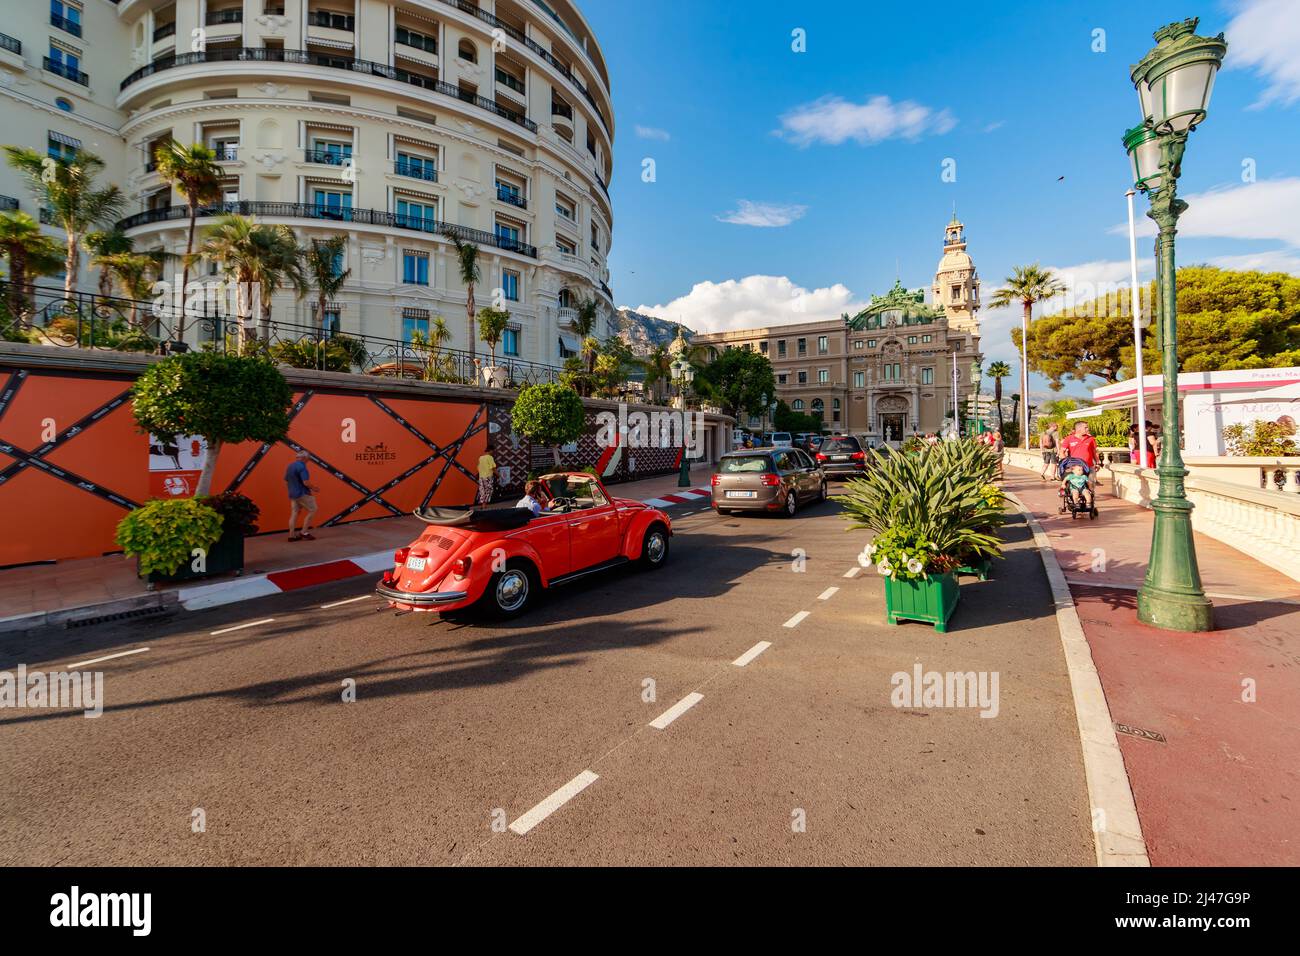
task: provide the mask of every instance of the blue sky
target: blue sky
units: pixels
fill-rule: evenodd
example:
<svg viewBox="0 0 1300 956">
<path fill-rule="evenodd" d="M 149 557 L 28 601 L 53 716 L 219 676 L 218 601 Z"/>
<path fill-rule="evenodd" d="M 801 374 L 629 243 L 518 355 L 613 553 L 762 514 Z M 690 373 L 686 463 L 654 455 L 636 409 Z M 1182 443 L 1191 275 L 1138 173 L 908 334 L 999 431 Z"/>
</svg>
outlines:
<svg viewBox="0 0 1300 956">
<path fill-rule="evenodd" d="M 912 3 L 827 2 L 803 7 L 766 0 L 580 0 L 610 62 L 617 130 L 612 191 L 616 219 L 611 281 L 618 303 L 705 328 L 741 327 L 835 315 L 891 287 L 898 269 L 905 285 L 928 287 L 941 252 L 942 231 L 956 203 L 987 298 L 1014 264 L 1040 261 L 1078 284 L 1128 278 L 1124 192 L 1130 180 L 1120 136 L 1140 118 L 1128 70 L 1153 44 L 1151 31 L 1175 19 L 1199 15 L 1201 33 L 1229 32 L 1228 66 L 1217 81 L 1209 119 L 1192 137 L 1179 190 L 1194 205 L 1179 241 L 1179 260 L 1300 270 L 1300 70 L 1300 0 L 1244 0 L 1240 2 L 977 2 L 936 8 Z M 1007 330 L 1019 317 L 986 310 L 983 349 L 990 358 L 1014 359 Z M 806 31 L 806 53 L 792 52 L 795 29 Z M 646 158 L 654 160 L 655 182 L 641 180 Z M 1150 260 L 1150 239 L 1139 238 L 1139 257 Z M 1245 161 L 1253 161 L 1254 182 L 1242 181 Z M 946 160 L 956 181 L 942 180 Z"/>
</svg>

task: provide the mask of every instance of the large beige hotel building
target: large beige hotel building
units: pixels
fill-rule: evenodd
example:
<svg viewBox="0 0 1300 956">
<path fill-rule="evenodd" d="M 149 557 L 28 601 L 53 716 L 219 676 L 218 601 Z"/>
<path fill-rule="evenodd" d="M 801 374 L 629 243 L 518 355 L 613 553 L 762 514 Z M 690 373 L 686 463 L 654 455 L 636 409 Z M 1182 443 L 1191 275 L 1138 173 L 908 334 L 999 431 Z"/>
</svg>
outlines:
<svg viewBox="0 0 1300 956">
<path fill-rule="evenodd" d="M 589 24 L 568 0 L 13 0 L 0 27 L 0 140 L 63 155 L 80 147 L 98 153 L 130 202 L 123 224 L 140 250 L 184 251 L 187 215 L 182 198 L 158 179 L 152 150 L 170 138 L 212 146 L 224 172 L 224 200 L 204 217 L 226 210 L 293 227 L 303 242 L 342 233 L 348 237 L 343 266 L 352 271 L 344 292 L 317 318 L 313 302 L 283 295 L 273 305 L 276 318 L 403 340 L 441 314 L 455 336 L 450 346 L 467 348 L 466 290 L 459 280 L 451 235 L 479 244 L 482 276 L 475 299 L 487 305 L 497 291 L 515 320 L 498 352 L 553 365 L 579 347 L 570 325 L 576 302 L 594 297 L 605 323 L 613 309 L 607 262 L 614 221 L 609 193 L 614 125 L 606 63 Z M 0 166 L 0 206 L 41 212 L 14 170 Z M 80 288 L 94 289 L 96 275 L 78 276 Z"/>
<path fill-rule="evenodd" d="M 839 319 L 694 335 L 690 343 L 715 349 L 748 348 L 768 356 L 777 380 L 777 398 L 786 401 L 793 410 L 820 417 L 825 428 L 897 443 L 914 433 L 939 432 L 953 415 L 955 393 L 960 420 L 964 421 L 977 382 L 971 368 L 979 359 L 980 280 L 966 246 L 964 225 L 954 216 L 944 231 L 943 250 L 931 287 L 929 305 L 923 289 L 908 290 L 899 283 L 887 294 L 872 297 L 870 304 L 856 315 Z M 759 417 L 747 423 L 758 427 Z"/>
</svg>

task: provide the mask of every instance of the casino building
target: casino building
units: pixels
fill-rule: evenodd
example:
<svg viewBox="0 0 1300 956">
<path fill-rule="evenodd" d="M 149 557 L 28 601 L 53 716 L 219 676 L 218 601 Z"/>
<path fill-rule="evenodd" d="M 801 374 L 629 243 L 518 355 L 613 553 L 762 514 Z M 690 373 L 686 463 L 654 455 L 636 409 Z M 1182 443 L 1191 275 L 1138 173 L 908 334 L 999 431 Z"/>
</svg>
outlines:
<svg viewBox="0 0 1300 956">
<path fill-rule="evenodd" d="M 825 428 L 897 443 L 915 432 L 938 432 L 953 415 L 954 393 L 963 418 L 974 387 L 972 365 L 979 360 L 980 279 L 967 249 L 963 224 L 955 216 L 945 229 L 942 255 L 934 275 L 929 304 L 923 289 L 907 289 L 898 282 L 885 295 L 873 295 L 868 306 L 852 316 L 764 328 L 697 334 L 691 342 L 718 350 L 747 347 L 770 358 L 777 380 L 777 396 L 794 410 L 820 417 Z M 745 424 L 758 428 L 758 418 Z"/>
</svg>

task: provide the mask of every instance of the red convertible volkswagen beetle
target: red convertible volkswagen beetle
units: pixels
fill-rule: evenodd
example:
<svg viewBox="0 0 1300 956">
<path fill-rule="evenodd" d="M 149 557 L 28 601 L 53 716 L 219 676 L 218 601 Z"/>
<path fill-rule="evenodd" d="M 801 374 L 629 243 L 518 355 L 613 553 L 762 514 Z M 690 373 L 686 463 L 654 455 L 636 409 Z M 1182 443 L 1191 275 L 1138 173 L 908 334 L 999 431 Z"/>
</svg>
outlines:
<svg viewBox="0 0 1300 956">
<path fill-rule="evenodd" d="M 641 502 L 611 497 L 599 480 L 586 472 L 564 472 L 542 476 L 542 512 L 536 516 L 527 508 L 493 509 L 425 508 L 414 513 L 429 525 L 413 543 L 394 552 L 394 570 L 385 571 L 376 592 L 399 610 L 448 612 L 482 602 L 486 609 L 506 618 L 522 613 L 543 590 L 599 570 L 634 561 L 649 569 L 661 567 L 668 557 L 671 522 L 666 514 Z"/>
</svg>

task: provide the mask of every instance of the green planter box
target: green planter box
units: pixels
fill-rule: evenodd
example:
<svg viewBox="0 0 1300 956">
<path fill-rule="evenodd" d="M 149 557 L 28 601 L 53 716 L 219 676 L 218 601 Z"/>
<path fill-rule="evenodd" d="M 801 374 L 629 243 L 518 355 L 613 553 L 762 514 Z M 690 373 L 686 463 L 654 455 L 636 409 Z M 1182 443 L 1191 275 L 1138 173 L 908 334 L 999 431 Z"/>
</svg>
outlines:
<svg viewBox="0 0 1300 956">
<path fill-rule="evenodd" d="M 992 568 L 991 563 L 988 559 L 976 559 L 958 568 L 956 574 L 959 575 L 977 576 L 980 581 L 987 581 L 991 575 Z"/>
<path fill-rule="evenodd" d="M 956 573 L 950 572 L 938 575 L 928 575 L 923 578 L 911 580 L 885 577 L 887 623 L 895 625 L 904 620 L 932 623 L 936 631 L 946 632 L 946 625 L 958 601 L 960 593 Z"/>
<path fill-rule="evenodd" d="M 244 538 L 241 532 L 226 532 L 211 546 L 206 557 L 206 571 L 200 574 L 192 571 L 189 563 L 182 564 L 173 574 L 165 575 L 158 572 L 150 572 L 145 578 L 150 584 L 163 583 L 174 583 L 210 577 L 230 572 L 242 573 L 244 565 Z"/>
</svg>

